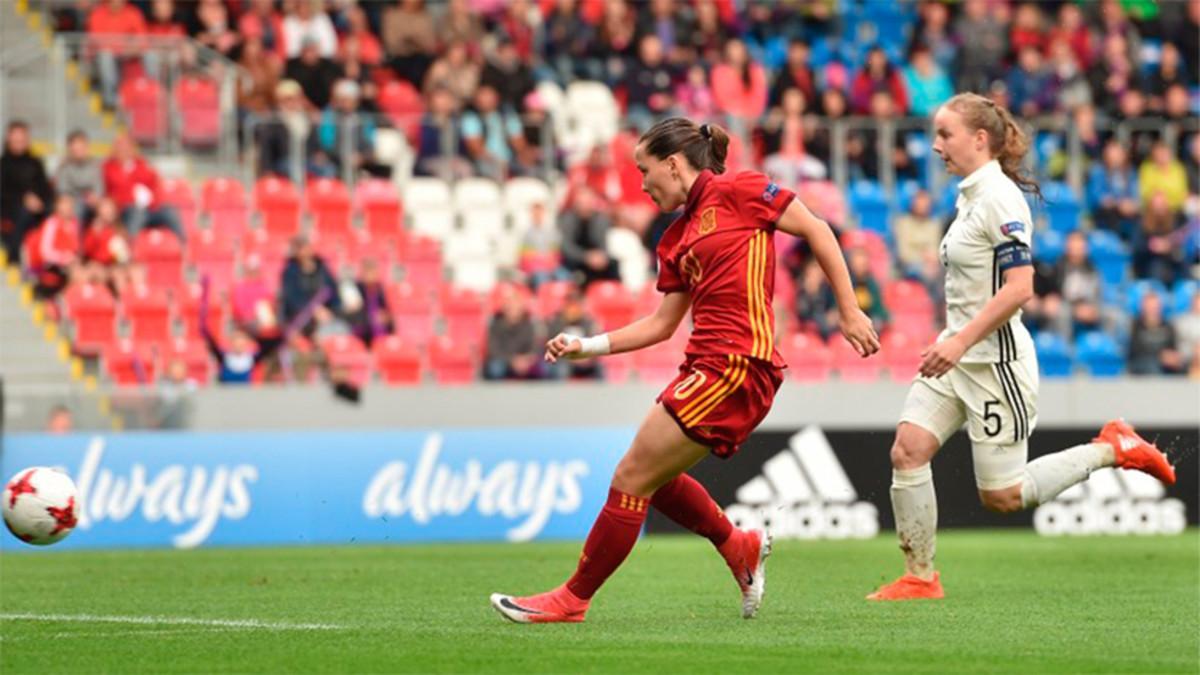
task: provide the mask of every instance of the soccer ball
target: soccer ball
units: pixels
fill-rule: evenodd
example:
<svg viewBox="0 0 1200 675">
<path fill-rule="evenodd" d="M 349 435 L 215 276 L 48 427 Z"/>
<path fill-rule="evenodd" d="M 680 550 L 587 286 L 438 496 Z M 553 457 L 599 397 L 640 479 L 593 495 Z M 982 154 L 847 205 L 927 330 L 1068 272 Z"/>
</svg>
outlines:
<svg viewBox="0 0 1200 675">
<path fill-rule="evenodd" d="M 66 537 L 76 527 L 78 514 L 77 489 L 71 478 L 61 471 L 45 467 L 31 467 L 18 472 L 4 487 L 2 509 L 4 522 L 11 533 L 24 542 L 35 545 L 47 545 L 55 543 Z"/>
</svg>

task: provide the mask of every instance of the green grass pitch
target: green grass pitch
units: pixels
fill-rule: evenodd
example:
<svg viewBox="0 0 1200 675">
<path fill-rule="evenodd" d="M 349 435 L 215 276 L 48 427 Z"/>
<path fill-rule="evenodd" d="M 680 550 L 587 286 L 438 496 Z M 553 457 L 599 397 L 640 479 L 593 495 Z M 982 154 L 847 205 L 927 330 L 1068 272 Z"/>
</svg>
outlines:
<svg viewBox="0 0 1200 675">
<path fill-rule="evenodd" d="M 625 565 L 599 594 L 584 625 L 520 626 L 504 622 L 488 605 L 489 592 L 535 592 L 559 583 L 574 566 L 578 543 L 67 553 L 47 555 L 9 552 L 0 557 L 0 673 L 89 672 L 672 672 L 1197 672 L 1200 668 L 1200 537 L 1195 528 L 1178 537 L 1076 538 L 1042 539 L 1027 531 L 947 532 L 938 543 L 947 598 L 940 602 L 869 604 L 862 596 L 900 571 L 900 555 L 890 535 L 868 541 L 780 542 L 768 567 L 767 596 L 758 620 L 741 620 L 736 586 L 707 542 L 692 537 L 652 537 L 641 541 Z"/>
</svg>

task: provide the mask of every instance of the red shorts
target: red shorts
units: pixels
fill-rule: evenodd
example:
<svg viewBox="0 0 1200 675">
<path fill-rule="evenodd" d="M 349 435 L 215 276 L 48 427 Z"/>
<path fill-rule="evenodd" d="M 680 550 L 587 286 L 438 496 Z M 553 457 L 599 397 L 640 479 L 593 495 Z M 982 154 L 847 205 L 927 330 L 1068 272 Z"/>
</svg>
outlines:
<svg viewBox="0 0 1200 675">
<path fill-rule="evenodd" d="M 657 398 L 691 440 L 711 448 L 714 454 L 724 459 L 732 456 L 767 414 L 782 382 L 782 371 L 772 364 L 741 355 L 689 355 L 680 368 L 679 374 Z"/>
</svg>

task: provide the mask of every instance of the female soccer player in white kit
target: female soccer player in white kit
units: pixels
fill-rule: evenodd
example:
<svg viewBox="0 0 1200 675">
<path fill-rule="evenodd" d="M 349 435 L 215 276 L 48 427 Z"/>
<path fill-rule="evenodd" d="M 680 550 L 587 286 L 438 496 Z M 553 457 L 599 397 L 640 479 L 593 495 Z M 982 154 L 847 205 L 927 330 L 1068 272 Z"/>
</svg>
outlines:
<svg viewBox="0 0 1200 675">
<path fill-rule="evenodd" d="M 874 601 L 943 597 L 944 591 L 933 565 L 938 511 L 929 462 L 947 439 L 966 423 L 972 446 L 974 469 L 981 503 L 990 510 L 1006 513 L 1031 508 L 1050 500 L 1097 469 L 1108 466 L 1141 470 L 1170 485 L 1176 480 L 1174 470 L 1163 453 L 1139 436 L 1121 419 L 1108 422 L 1094 441 L 1027 462 L 1027 440 L 1037 422 L 1038 367 L 1032 339 L 1020 320 L 1020 308 L 1033 294 L 1031 239 L 1033 221 L 1023 191 L 1038 192 L 1036 182 L 1022 174 L 1020 167 L 1030 142 L 1008 110 L 977 94 L 957 94 L 936 112 L 934 150 L 943 159 L 948 172 L 962 177 L 956 204 L 957 215 L 940 244 L 940 257 L 945 270 L 946 328 L 935 343 L 924 351 L 920 371 L 907 396 L 891 452 L 893 471 L 891 498 L 901 547 L 906 557 L 906 575 L 867 596 Z"/>
</svg>

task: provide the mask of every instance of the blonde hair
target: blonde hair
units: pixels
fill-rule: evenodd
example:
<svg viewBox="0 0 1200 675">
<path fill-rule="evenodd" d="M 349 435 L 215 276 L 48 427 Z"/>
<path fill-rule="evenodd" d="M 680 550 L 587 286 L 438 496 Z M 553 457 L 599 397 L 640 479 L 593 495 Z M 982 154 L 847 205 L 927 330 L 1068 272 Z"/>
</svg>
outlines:
<svg viewBox="0 0 1200 675">
<path fill-rule="evenodd" d="M 962 116 L 964 123 L 971 131 L 983 130 L 988 133 L 990 154 L 998 161 L 1004 174 L 1009 178 L 1023 191 L 1043 197 L 1036 179 L 1024 171 L 1022 162 L 1030 147 L 1030 139 L 1010 112 L 990 99 L 975 93 L 960 93 L 951 98 L 943 105 Z"/>
</svg>

